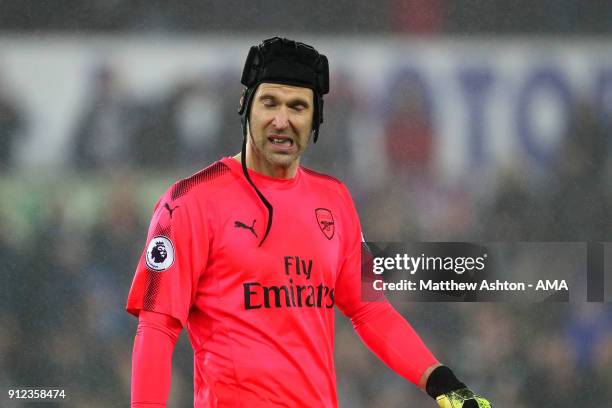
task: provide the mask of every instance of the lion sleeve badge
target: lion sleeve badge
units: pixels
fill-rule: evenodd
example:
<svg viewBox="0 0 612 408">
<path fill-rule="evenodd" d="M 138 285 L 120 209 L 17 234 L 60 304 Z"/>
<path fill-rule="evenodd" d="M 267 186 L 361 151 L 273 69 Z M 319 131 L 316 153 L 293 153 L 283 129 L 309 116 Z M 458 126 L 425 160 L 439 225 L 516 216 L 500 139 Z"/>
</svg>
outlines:
<svg viewBox="0 0 612 408">
<path fill-rule="evenodd" d="M 154 236 L 149 242 L 146 253 L 146 264 L 149 269 L 156 272 L 162 272 L 168 269 L 174 262 L 174 247 L 171 240 L 165 236 Z"/>
</svg>

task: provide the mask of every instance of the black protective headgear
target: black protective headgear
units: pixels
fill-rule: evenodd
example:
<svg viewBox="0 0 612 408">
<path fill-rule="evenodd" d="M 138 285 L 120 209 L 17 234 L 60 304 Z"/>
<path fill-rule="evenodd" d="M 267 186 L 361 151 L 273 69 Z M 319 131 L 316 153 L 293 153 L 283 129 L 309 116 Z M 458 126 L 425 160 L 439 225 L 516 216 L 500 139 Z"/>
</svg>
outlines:
<svg viewBox="0 0 612 408">
<path fill-rule="evenodd" d="M 242 117 L 243 123 L 247 121 L 249 115 L 253 96 L 259 84 L 264 82 L 284 84 L 312 89 L 314 94 L 314 108 L 312 126 L 313 142 L 317 142 L 319 127 L 323 120 L 323 95 L 329 93 L 329 74 L 328 61 L 325 55 L 319 53 L 311 46 L 284 38 L 274 37 L 264 40 L 259 46 L 252 46 L 246 60 L 241 79 L 241 83 L 246 87 L 239 113 Z"/>
<path fill-rule="evenodd" d="M 267 237 L 271 228 L 273 215 L 273 207 L 252 181 L 248 173 L 246 165 L 246 148 L 248 129 L 248 119 L 251 111 L 252 99 L 258 86 L 262 83 L 277 83 L 313 89 L 314 99 L 312 127 L 313 143 L 317 142 L 320 125 L 323 121 L 323 95 L 329 93 L 329 74 L 328 61 L 325 55 L 319 53 L 311 46 L 284 38 L 274 37 L 265 40 L 257 46 L 252 46 L 246 60 L 241 79 L 241 83 L 246 87 L 241 102 L 240 108 L 238 112 L 241 116 L 243 135 L 243 141 L 241 159 L 242 168 L 246 179 L 252 186 L 267 209 L 269 214 L 265 233 L 259 244 L 261 246 Z"/>
</svg>

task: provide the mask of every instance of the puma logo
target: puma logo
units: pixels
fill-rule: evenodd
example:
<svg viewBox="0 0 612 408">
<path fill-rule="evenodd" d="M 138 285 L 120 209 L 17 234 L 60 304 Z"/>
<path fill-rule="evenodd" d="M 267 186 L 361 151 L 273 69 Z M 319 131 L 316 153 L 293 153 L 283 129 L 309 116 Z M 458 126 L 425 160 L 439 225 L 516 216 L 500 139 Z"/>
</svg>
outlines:
<svg viewBox="0 0 612 408">
<path fill-rule="evenodd" d="M 177 206 L 173 208 L 172 209 L 166 201 L 163 208 L 166 208 L 168 211 L 170 215 L 170 218 L 172 218 L 172 214 L 174 210 L 180 206 Z"/>
<path fill-rule="evenodd" d="M 235 221 L 234 223 L 234 227 L 237 228 L 243 228 L 251 231 L 256 238 L 258 238 L 257 234 L 254 229 L 254 226 L 256 222 L 256 219 L 254 219 L 251 226 L 249 226 L 240 221 Z"/>
</svg>

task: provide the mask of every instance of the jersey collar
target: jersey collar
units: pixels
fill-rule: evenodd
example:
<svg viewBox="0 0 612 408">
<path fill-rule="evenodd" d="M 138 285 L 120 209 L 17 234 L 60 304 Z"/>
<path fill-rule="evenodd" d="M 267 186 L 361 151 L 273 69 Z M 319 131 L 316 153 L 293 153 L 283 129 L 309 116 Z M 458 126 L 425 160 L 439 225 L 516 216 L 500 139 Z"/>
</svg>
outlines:
<svg viewBox="0 0 612 408">
<path fill-rule="evenodd" d="M 287 189 L 296 185 L 299 181 L 301 179 L 303 170 L 299 166 L 298 168 L 295 177 L 288 179 L 283 179 L 267 176 L 249 169 L 248 168 L 249 175 L 254 183 L 260 188 Z M 244 176 L 240 162 L 232 157 L 224 157 L 221 161 L 229 167 L 234 174 L 241 178 L 244 178 Z"/>
</svg>

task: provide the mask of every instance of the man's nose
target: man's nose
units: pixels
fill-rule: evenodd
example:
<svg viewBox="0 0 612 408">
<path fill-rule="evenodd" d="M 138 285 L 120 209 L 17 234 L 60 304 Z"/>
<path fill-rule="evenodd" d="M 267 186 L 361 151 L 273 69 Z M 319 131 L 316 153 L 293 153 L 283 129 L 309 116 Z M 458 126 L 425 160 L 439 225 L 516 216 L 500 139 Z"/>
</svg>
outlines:
<svg viewBox="0 0 612 408">
<path fill-rule="evenodd" d="M 282 107 L 275 113 L 274 118 L 272 124 L 277 129 L 283 129 L 287 128 L 289 123 L 286 108 Z"/>
</svg>

